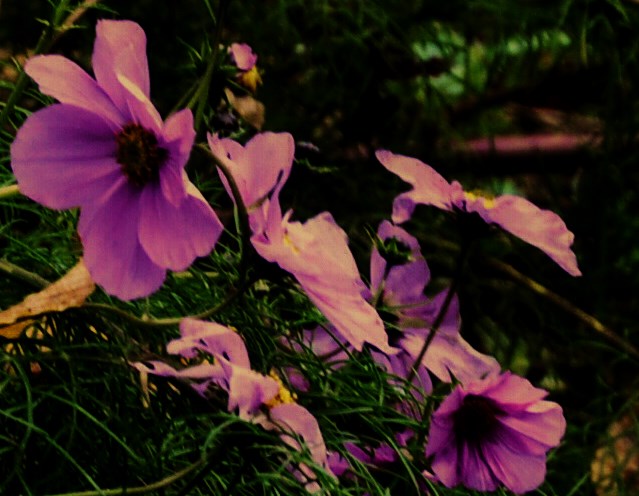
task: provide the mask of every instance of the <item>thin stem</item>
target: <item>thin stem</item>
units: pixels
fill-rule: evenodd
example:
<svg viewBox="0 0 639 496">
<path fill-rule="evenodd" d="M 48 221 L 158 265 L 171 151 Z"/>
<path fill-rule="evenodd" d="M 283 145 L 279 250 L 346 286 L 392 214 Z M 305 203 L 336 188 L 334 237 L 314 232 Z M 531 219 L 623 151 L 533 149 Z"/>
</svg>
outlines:
<svg viewBox="0 0 639 496">
<path fill-rule="evenodd" d="M 38 275 L 20 267 L 5 260 L 0 260 L 0 271 L 14 278 L 22 280 L 39 289 L 49 286 L 50 282 Z"/>
<path fill-rule="evenodd" d="M 240 265 L 239 269 L 241 280 L 246 278 L 248 267 L 248 254 L 250 251 L 250 239 L 251 233 L 248 210 L 245 204 L 238 186 L 231 172 L 223 159 L 217 156 L 209 147 L 200 144 L 196 147 L 208 156 L 220 170 L 224 176 L 231 190 L 232 195 L 237 212 L 239 223 L 238 227 L 240 239 Z"/>
<path fill-rule="evenodd" d="M 416 375 L 419 367 L 427 351 L 434 339 L 447 313 L 460 281 L 470 250 L 470 245 L 472 241 L 464 239 L 458 258 L 456 272 L 446 294 L 445 298 L 433 323 L 430 328 L 425 341 L 410 370 L 407 381 L 410 384 Z"/>
<path fill-rule="evenodd" d="M 202 121 L 205 107 L 209 99 L 209 91 L 215 68 L 217 65 L 222 28 L 226 11 L 231 0 L 220 0 L 213 42 L 211 49 L 211 55 L 204 75 L 187 106 L 189 108 L 196 107 L 195 111 L 194 126 L 197 131 Z"/>
<path fill-rule="evenodd" d="M 593 316 L 587 313 L 573 304 L 565 298 L 552 291 L 536 281 L 526 276 L 511 266 L 496 259 L 487 259 L 487 264 L 506 275 L 516 282 L 545 298 L 575 317 L 583 323 L 636 358 L 639 358 L 639 350 L 633 345 L 610 328 Z"/>
<path fill-rule="evenodd" d="M 198 461 L 173 474 L 153 483 L 147 485 L 127 488 L 110 489 L 102 490 L 94 490 L 59 494 L 53 496 L 115 496 L 120 495 L 143 494 L 149 493 L 169 486 L 180 480 L 204 464 L 203 459 Z"/>
</svg>

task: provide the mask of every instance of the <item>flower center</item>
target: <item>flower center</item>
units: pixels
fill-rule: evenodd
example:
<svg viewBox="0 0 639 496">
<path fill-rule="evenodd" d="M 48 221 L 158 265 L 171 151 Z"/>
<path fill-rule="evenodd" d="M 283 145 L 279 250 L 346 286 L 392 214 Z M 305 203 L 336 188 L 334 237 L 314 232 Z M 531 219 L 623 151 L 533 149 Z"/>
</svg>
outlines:
<svg viewBox="0 0 639 496">
<path fill-rule="evenodd" d="M 453 416 L 454 424 L 454 431 L 458 442 L 463 442 L 473 445 L 479 445 L 484 441 L 491 438 L 499 426 L 499 422 L 497 416 L 503 413 L 501 409 L 491 399 L 481 396 L 470 394 L 464 398 L 462 405 Z"/>
<path fill-rule="evenodd" d="M 159 171 L 168 156 L 167 150 L 159 146 L 156 135 L 138 124 L 132 123 L 123 127 L 116 137 L 117 150 L 116 155 L 116 160 L 121 166 L 122 171 L 132 185 L 141 187 L 151 182 L 157 181 L 159 177 Z"/>
</svg>

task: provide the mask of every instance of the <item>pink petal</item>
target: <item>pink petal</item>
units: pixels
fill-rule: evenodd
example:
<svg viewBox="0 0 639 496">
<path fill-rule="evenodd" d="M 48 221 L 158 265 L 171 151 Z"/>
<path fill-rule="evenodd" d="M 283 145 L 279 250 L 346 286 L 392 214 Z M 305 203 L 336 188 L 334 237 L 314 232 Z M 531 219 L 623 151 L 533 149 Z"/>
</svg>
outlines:
<svg viewBox="0 0 639 496">
<path fill-rule="evenodd" d="M 310 299 L 327 318 L 344 338 L 357 350 L 361 350 L 364 342 L 372 344 L 385 353 L 394 354 L 397 350 L 389 346 L 383 323 L 376 311 L 362 296 L 363 287 L 356 264 L 348 247 L 346 234 L 335 222 L 330 214 L 325 212 L 302 224 L 298 222 L 285 222 L 285 237 L 279 242 L 269 236 L 270 243 L 257 242 L 252 238 L 253 244 L 259 254 L 268 260 L 277 262 L 281 267 L 294 275 Z"/>
<path fill-rule="evenodd" d="M 117 79 L 121 86 L 124 103 L 126 110 L 122 112 L 129 117 L 131 122 L 135 122 L 156 135 L 160 135 L 163 125 L 162 119 L 158 111 L 157 111 L 147 95 L 132 81 L 122 74 L 116 74 Z"/>
<path fill-rule="evenodd" d="M 478 383 L 468 385 L 468 391 L 474 393 L 476 387 L 484 390 L 480 393 L 494 400 L 503 408 L 507 408 L 509 412 L 526 410 L 530 406 L 546 397 L 548 393 L 544 389 L 536 388 L 526 379 L 506 371 L 498 378 L 491 382 Z"/>
<path fill-rule="evenodd" d="M 211 379 L 219 378 L 223 368 L 216 364 L 204 363 L 178 370 L 163 362 L 157 361 L 147 361 L 143 362 L 136 362 L 130 364 L 139 371 L 159 376 L 168 377 L 172 377 L 188 379 Z"/>
<path fill-rule="evenodd" d="M 450 210 L 450 185 L 442 176 L 429 166 L 414 158 L 396 154 L 386 150 L 377 150 L 376 155 L 377 159 L 390 171 L 396 174 L 403 180 L 412 185 L 413 189 L 398 196 L 395 200 L 393 207 L 393 222 L 400 223 L 407 221 L 411 216 L 416 204 L 432 205 L 445 210 Z"/>
<path fill-rule="evenodd" d="M 431 469 L 441 483 L 448 488 L 452 488 L 460 483 L 462 474 L 458 462 L 459 454 L 456 446 L 451 443 L 441 449 L 434 458 L 431 463 Z"/>
<path fill-rule="evenodd" d="M 505 230 L 542 250 L 563 269 L 573 276 L 581 275 L 574 252 L 570 248 L 574 239 L 573 233 L 569 231 L 562 219 L 555 213 L 548 210 L 542 210 L 524 198 L 511 195 L 504 195 L 495 199 L 495 207 L 487 210 L 485 220 L 499 225 Z"/>
<path fill-rule="evenodd" d="M 185 270 L 192 264 L 196 257 L 207 255 L 216 243 L 223 229 L 221 222 L 211 208 L 200 196 L 188 195 L 177 208 L 166 199 L 158 185 L 147 185 L 142 192 L 140 202 L 139 240 L 146 253 L 153 262 L 161 267 L 175 271 Z"/>
<path fill-rule="evenodd" d="M 81 213 L 78 229 L 84 248 L 84 259 L 93 279 L 107 292 L 121 299 L 128 300 L 147 296 L 159 289 L 165 279 L 165 270 L 152 262 L 145 252 L 138 240 L 137 228 L 140 214 L 138 191 L 127 184 L 126 180 L 123 176 L 113 187 L 113 191 L 109 198 L 101 204 L 90 208 L 84 207 Z"/>
<path fill-rule="evenodd" d="M 42 93 L 54 97 L 62 103 L 73 105 L 92 112 L 102 117 L 109 122 L 111 129 L 115 132 L 124 123 L 122 115 L 102 88 L 82 69 L 78 65 L 66 58 L 59 55 L 45 55 L 32 57 L 25 65 L 25 72 L 37 82 Z"/>
<path fill-rule="evenodd" d="M 192 112 L 187 108 L 170 116 L 164 124 L 162 134 L 158 137 L 159 145 L 168 151 L 168 159 L 160 170 L 160 183 L 165 197 L 175 206 L 179 205 L 186 197 L 188 180 L 185 176 L 184 168 L 189 158 L 195 137 Z"/>
<path fill-rule="evenodd" d="M 146 37 L 141 27 L 136 23 L 129 21 L 120 21 L 102 20 L 97 23 L 95 41 L 92 62 L 94 73 L 98 82 L 122 113 L 126 113 L 128 108 L 126 93 L 121 83 L 118 79 L 118 75 L 122 76 L 140 90 L 147 98 L 150 94 L 150 87 L 148 66 L 146 54 Z"/>
<path fill-rule="evenodd" d="M 480 448 L 475 448 L 468 445 L 464 444 L 461 450 L 461 455 L 458 460 L 457 470 L 461 471 L 461 483 L 466 487 L 480 491 L 493 491 L 499 486 L 499 481 L 491 469 L 492 467 L 487 464 Z"/>
<path fill-rule="evenodd" d="M 508 415 L 498 417 L 499 421 L 513 431 L 526 438 L 535 442 L 543 451 L 534 451 L 535 455 L 546 451 L 551 448 L 558 446 L 565 432 L 566 426 L 566 421 L 563 415 L 562 409 L 557 403 L 546 401 L 539 401 L 531 406 L 527 411 L 514 412 Z M 533 445 L 531 449 L 536 448 Z"/>
<path fill-rule="evenodd" d="M 318 465 L 327 467 L 327 453 L 325 444 L 317 421 L 313 415 L 305 408 L 295 403 L 277 405 L 270 410 L 270 418 L 280 431 L 285 433 L 282 437 L 283 441 L 295 449 L 300 450 L 300 445 L 295 437 L 300 437 L 303 441 L 309 450 L 313 459 Z"/>
<path fill-rule="evenodd" d="M 187 358 L 194 358 L 197 354 L 196 350 L 215 355 L 221 356 L 232 364 L 246 369 L 250 368 L 249 356 L 244 342 L 239 334 L 228 327 L 212 322 L 203 321 L 191 318 L 184 318 L 180 323 L 180 331 L 183 336 L 168 343 L 167 348 L 168 353 L 181 355 Z"/>
<path fill-rule="evenodd" d="M 109 124 L 101 117 L 84 109 L 64 104 L 56 104 L 41 110 L 30 116 L 19 130 L 11 148 L 12 167 L 21 190 L 25 195 L 50 208 L 63 209 L 97 202 L 113 184 L 121 177 L 120 166 L 115 160 L 115 140 Z"/>
<path fill-rule="evenodd" d="M 220 359 L 229 379 L 228 394 L 229 392 L 228 407 L 228 411 L 238 410 L 238 416 L 244 420 L 250 420 L 257 412 L 260 407 L 275 397 L 279 390 L 279 385 L 273 378 L 265 376 L 249 369 L 233 365 L 223 359 Z"/>
<path fill-rule="evenodd" d="M 242 43 L 243 44 L 234 43 L 229 47 L 229 51 L 238 69 L 243 71 L 247 71 L 253 68 L 257 61 L 257 55 L 254 54 L 252 48 L 248 44 Z"/>
<path fill-rule="evenodd" d="M 521 494 L 539 487 L 544 482 L 546 471 L 546 459 L 544 455 L 536 456 L 514 452 L 510 450 L 503 444 L 492 444 L 484 447 L 482 451 L 486 461 L 494 475 L 509 489 L 517 494 Z"/>
</svg>

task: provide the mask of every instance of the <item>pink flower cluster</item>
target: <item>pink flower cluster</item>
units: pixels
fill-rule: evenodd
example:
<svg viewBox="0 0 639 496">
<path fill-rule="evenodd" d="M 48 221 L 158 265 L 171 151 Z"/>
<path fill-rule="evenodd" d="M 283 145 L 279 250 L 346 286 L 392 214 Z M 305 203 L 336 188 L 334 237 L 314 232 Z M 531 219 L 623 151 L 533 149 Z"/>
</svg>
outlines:
<svg viewBox="0 0 639 496">
<path fill-rule="evenodd" d="M 434 475 L 424 474 L 448 487 L 459 485 L 488 492 L 502 485 L 519 494 L 538 487 L 544 479 L 547 451 L 559 444 L 566 427 L 561 408 L 525 379 L 501 370 L 495 359 L 476 350 L 462 338 L 458 296 L 444 291 L 427 298 L 430 271 L 416 238 L 398 225 L 410 219 L 418 203 L 464 214 L 475 214 L 539 248 L 573 277 L 581 274 L 571 247 L 574 237 L 559 216 L 516 196 L 506 195 L 492 199 L 464 191 L 458 182 L 450 183 L 421 161 L 382 150 L 376 156 L 383 165 L 414 187 L 394 200 L 392 220 L 380 224 L 370 263 L 370 285 L 364 285 L 348 245 L 348 237 L 327 211 L 303 222 L 293 220 L 293 211 L 282 212 L 279 197 L 292 169 L 295 151 L 293 137 L 286 133 L 261 133 L 244 144 L 210 134 L 207 141 L 212 152 L 230 173 L 248 210 L 252 247 L 261 257 L 289 273 L 330 324 L 307 331 L 289 346 L 294 350 L 309 349 L 321 357 L 331 357 L 326 369 L 340 367 L 350 353 L 369 351 L 376 364 L 394 377 L 392 384 L 402 388 L 411 379 L 415 401 L 422 405 L 433 390 L 433 380 L 457 385 L 432 415 L 424 451 Z M 31 115 L 19 131 L 11 149 L 12 167 L 23 194 L 52 209 L 80 208 L 79 232 L 87 266 L 94 280 L 109 293 L 125 300 L 149 295 L 160 287 L 168 270 L 181 271 L 212 250 L 224 229 L 216 214 L 186 175 L 185 169 L 195 137 L 191 110 L 182 110 L 163 121 L 151 101 L 144 32 L 137 24 L 127 21 L 99 21 L 93 55 L 93 78 L 71 61 L 58 55 L 35 56 L 24 67 L 42 91 L 60 101 Z M 277 374 L 265 375 L 253 370 L 242 336 L 227 326 L 186 318 L 180 324 L 181 337 L 167 344 L 167 352 L 190 361 L 191 365 L 176 369 L 161 361 L 132 363 L 142 373 L 187 380 L 204 397 L 214 387 L 228 394 L 228 410 L 279 435 L 293 450 L 308 450 L 315 465 L 330 474 L 345 475 L 352 468 L 344 457 L 328 455 L 317 419 L 285 387 Z M 345 447 L 353 457 L 368 465 L 397 463 L 396 453 L 386 444 L 368 454 L 352 442 Z M 239 71 L 254 71 L 257 58 L 248 45 L 231 44 L 230 53 Z M 311 492 L 320 490 L 314 469 L 303 464 L 290 468 Z M 390 257 L 380 248 L 388 243 L 405 248 L 404 259 Z M 422 422 L 421 414 L 401 403 L 397 408 Z M 383 322 L 377 310 L 382 308 L 394 320 L 392 329 Z M 219 177 L 232 198 L 231 186 L 223 174 Z M 413 434 L 403 433 L 402 444 Z"/>
</svg>

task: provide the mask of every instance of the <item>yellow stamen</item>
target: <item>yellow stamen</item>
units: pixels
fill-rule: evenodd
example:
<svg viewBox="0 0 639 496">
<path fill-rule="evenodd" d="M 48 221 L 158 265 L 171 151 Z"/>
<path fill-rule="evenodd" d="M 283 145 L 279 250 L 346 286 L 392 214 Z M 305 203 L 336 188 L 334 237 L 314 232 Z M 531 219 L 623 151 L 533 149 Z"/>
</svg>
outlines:
<svg viewBox="0 0 639 496">
<path fill-rule="evenodd" d="M 287 404 L 296 403 L 297 395 L 286 388 L 283 383 L 281 379 L 275 370 L 271 369 L 269 376 L 275 380 L 280 386 L 279 390 L 276 396 L 264 404 L 270 409 L 276 406 L 283 404 Z"/>
<path fill-rule="evenodd" d="M 482 201 L 484 208 L 491 209 L 495 207 L 495 200 L 494 196 L 478 190 L 472 191 L 464 191 L 464 196 L 468 201 L 473 202 L 478 200 Z"/>
</svg>

